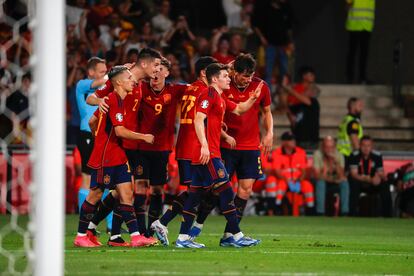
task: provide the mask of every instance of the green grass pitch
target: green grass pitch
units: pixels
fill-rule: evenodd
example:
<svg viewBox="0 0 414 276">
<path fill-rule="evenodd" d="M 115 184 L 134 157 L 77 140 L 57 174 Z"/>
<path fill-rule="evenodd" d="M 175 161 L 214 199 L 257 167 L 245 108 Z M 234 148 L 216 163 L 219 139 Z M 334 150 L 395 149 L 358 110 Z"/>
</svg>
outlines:
<svg viewBox="0 0 414 276">
<path fill-rule="evenodd" d="M 198 241 L 206 244 L 207 248 L 201 249 L 175 249 L 173 245 L 166 247 L 159 246 L 148 248 L 131 249 L 127 248 L 112 248 L 105 246 L 95 249 L 75 248 L 72 244 L 77 225 L 77 215 L 66 216 L 65 249 L 65 275 L 72 275 L 321 275 L 373 275 L 414 275 L 414 220 L 361 218 L 281 217 L 245 217 L 241 225 L 243 232 L 253 237 L 262 239 L 262 243 L 256 247 L 239 249 L 218 247 L 218 242 L 224 227 L 224 217 L 209 217 L 202 234 Z M 8 269 L 4 249 L 15 254 L 22 253 L 22 241 L 19 235 L 12 232 L 2 238 L 0 254 L 0 274 Z M 170 243 L 176 239 L 179 224 L 178 220 L 170 223 Z M 6 216 L 0 216 L 0 232 L 4 232 L 4 227 L 10 218 Z M 25 264 L 25 258 L 17 258 L 16 263 L 17 271 Z M 102 242 L 106 242 L 108 236 L 104 233 L 100 238 Z M 23 216 L 20 223 L 24 224 L 26 220 Z"/>
</svg>

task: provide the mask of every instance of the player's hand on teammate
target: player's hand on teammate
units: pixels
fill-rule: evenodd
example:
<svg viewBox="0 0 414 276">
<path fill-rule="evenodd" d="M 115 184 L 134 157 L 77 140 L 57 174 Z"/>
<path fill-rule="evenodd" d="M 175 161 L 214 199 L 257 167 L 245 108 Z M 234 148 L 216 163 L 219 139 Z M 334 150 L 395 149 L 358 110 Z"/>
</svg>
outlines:
<svg viewBox="0 0 414 276">
<path fill-rule="evenodd" d="M 153 144 L 154 142 L 154 135 L 150 134 L 144 134 L 144 139 L 143 139 L 146 143 Z"/>
<path fill-rule="evenodd" d="M 209 145 L 205 145 L 201 147 L 201 151 L 200 158 L 199 160 L 202 165 L 204 165 L 208 163 L 210 158 L 210 152 L 208 146 Z"/>
<path fill-rule="evenodd" d="M 228 143 L 230 145 L 231 149 L 234 149 L 236 146 L 236 141 L 232 136 L 228 135 L 224 137 L 224 139 L 226 143 Z"/>
<path fill-rule="evenodd" d="M 107 113 L 109 109 L 109 105 L 106 102 L 106 101 L 108 98 L 109 97 L 105 97 L 100 99 L 100 102 L 98 106 L 99 106 L 99 109 L 101 113 L 105 114 Z"/>
</svg>

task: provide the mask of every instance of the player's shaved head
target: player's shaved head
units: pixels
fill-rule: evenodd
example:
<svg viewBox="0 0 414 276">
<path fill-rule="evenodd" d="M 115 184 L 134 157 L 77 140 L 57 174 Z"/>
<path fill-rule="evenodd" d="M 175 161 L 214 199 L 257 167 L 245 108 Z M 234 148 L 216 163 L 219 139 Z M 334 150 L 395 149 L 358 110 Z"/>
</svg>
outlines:
<svg viewBox="0 0 414 276">
<path fill-rule="evenodd" d="M 256 68 L 256 62 L 252 55 L 250 54 L 240 54 L 236 59 L 234 62 L 234 70 L 238 73 L 248 74 L 252 74 L 255 72 Z"/>
<path fill-rule="evenodd" d="M 108 76 L 111 81 L 112 82 L 118 79 L 120 75 L 124 72 L 128 71 L 128 68 L 126 66 L 120 65 L 119 66 L 115 66 L 111 68 L 110 73 L 109 71 Z"/>
<path fill-rule="evenodd" d="M 206 69 L 209 65 L 214 63 L 218 63 L 218 61 L 214 58 L 210 56 L 203 56 L 198 59 L 195 64 L 195 72 L 197 76 L 200 76 L 201 71 Z"/>
<path fill-rule="evenodd" d="M 213 83 L 212 82 L 212 78 L 215 77 L 219 77 L 221 71 L 226 70 L 228 70 L 228 66 L 220 63 L 214 63 L 207 66 L 206 71 L 206 77 L 209 84 Z"/>
</svg>

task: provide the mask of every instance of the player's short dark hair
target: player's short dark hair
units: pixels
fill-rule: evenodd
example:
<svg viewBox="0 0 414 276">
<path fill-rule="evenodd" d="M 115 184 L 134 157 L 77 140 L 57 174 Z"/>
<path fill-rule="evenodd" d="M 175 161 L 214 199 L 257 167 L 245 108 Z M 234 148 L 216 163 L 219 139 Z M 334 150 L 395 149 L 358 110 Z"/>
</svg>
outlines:
<svg viewBox="0 0 414 276">
<path fill-rule="evenodd" d="M 167 58 L 163 57 L 161 59 L 161 65 L 165 66 L 168 70 L 169 72 L 171 69 L 172 65 L 171 63 Z"/>
<path fill-rule="evenodd" d="M 201 71 L 206 69 L 210 64 L 211 64 L 219 62 L 214 58 L 210 56 L 203 56 L 198 59 L 195 64 L 195 72 L 197 76 L 199 76 Z"/>
<path fill-rule="evenodd" d="M 220 76 L 219 75 L 222 70 L 227 70 L 228 68 L 228 66 L 224 64 L 218 63 L 213 63 L 206 67 L 206 77 L 209 84 L 211 84 L 213 76 L 214 77 Z"/>
<path fill-rule="evenodd" d="M 234 69 L 237 73 L 252 74 L 255 72 L 256 68 L 256 62 L 252 55 L 250 54 L 241 54 L 235 59 L 234 64 Z"/>
<path fill-rule="evenodd" d="M 109 73 L 108 74 L 108 78 L 111 80 L 117 76 L 118 75 L 127 70 L 129 69 L 126 66 L 122 65 L 118 65 L 113 67 L 112 67 Z"/>
<path fill-rule="evenodd" d="M 106 60 L 103 59 L 98 57 L 92 57 L 88 60 L 87 65 L 87 70 L 95 69 L 97 65 L 98 64 L 102 63 L 106 64 Z"/>
<path fill-rule="evenodd" d="M 138 57 L 138 61 L 145 59 L 154 59 L 159 58 L 160 60 L 162 56 L 161 56 L 160 52 L 152 48 L 144 48 L 139 52 Z"/>
<path fill-rule="evenodd" d="M 360 140 L 361 144 L 363 141 L 371 141 L 374 140 L 370 137 L 372 136 L 367 135 L 363 135 Z"/>
<path fill-rule="evenodd" d="M 127 53 L 127 56 L 136 55 L 137 55 L 138 57 L 139 53 L 138 49 L 132 48 L 133 49 L 129 49 Z"/>
<path fill-rule="evenodd" d="M 360 99 L 356 97 L 351 97 L 350 99 L 349 97 L 347 104 L 347 108 L 350 109 L 354 103 L 358 102 Z"/>
</svg>

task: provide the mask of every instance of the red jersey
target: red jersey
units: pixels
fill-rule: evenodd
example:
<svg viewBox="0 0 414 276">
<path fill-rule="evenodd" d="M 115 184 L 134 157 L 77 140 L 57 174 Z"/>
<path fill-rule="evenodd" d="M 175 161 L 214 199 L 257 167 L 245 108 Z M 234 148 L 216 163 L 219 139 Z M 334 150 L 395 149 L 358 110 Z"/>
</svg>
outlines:
<svg viewBox="0 0 414 276">
<path fill-rule="evenodd" d="M 217 51 L 211 56 L 214 58 L 220 63 L 225 64 L 227 64 L 235 60 L 236 57 L 230 54 L 229 54 L 226 56 L 222 55 L 221 53 Z"/>
<path fill-rule="evenodd" d="M 156 93 L 151 87 L 149 82 L 142 82 L 142 103 L 139 112 L 139 132 L 154 135 L 154 143 L 150 144 L 143 142 L 139 143 L 139 150 L 156 151 L 171 151 L 173 146 L 174 140 L 175 120 L 176 116 L 177 106 L 187 86 L 188 85 L 166 84 L 162 91 Z"/>
<path fill-rule="evenodd" d="M 131 92 L 129 92 L 123 101 L 125 110 L 124 118 L 124 127 L 134 132 L 138 132 L 138 113 L 141 101 L 142 96 L 141 87 L 141 83 L 138 83 Z M 106 96 L 114 90 L 112 83 L 108 80 L 103 87 L 95 91 L 95 93 L 98 97 L 102 98 Z M 122 144 L 123 148 L 130 150 L 134 150 L 138 149 L 138 145 L 139 141 L 137 140 L 123 139 Z"/>
<path fill-rule="evenodd" d="M 198 139 L 194 127 L 194 120 L 196 112 L 196 106 L 195 108 L 196 101 L 199 96 L 203 91 L 207 90 L 208 86 L 201 80 L 197 80 L 188 87 L 187 88 L 181 100 L 180 125 L 177 141 L 176 148 L 176 156 L 177 160 L 191 160 L 192 158 L 194 146 Z"/>
<path fill-rule="evenodd" d="M 300 94 L 304 94 L 306 90 L 304 85 L 301 83 L 297 83 L 291 88 L 295 91 Z M 288 99 L 287 97 L 288 103 L 290 105 L 295 105 L 302 104 L 302 102 L 300 101 L 295 97 L 291 95 L 288 95 Z"/>
<path fill-rule="evenodd" d="M 207 117 L 206 122 L 205 131 L 210 153 L 210 158 L 221 158 L 220 147 L 221 127 L 222 129 L 223 118 L 226 111 L 230 112 L 234 110 L 237 106 L 234 102 L 230 101 L 226 98 L 221 96 L 213 87 L 209 87 L 208 90 L 204 91 L 198 98 L 196 107 L 196 111 L 204 113 Z M 199 164 L 200 153 L 201 149 L 201 145 L 198 139 L 196 139 L 196 144 L 194 148 L 193 156 L 192 161 L 193 164 Z"/>
<path fill-rule="evenodd" d="M 236 140 L 236 145 L 235 150 L 259 150 L 260 140 L 259 117 L 261 108 L 269 106 L 271 103 L 270 91 L 266 83 L 262 88 L 260 95 L 251 108 L 246 112 L 240 116 L 232 113 L 226 113 L 224 117 L 224 123 L 228 126 L 227 133 Z M 228 99 L 237 103 L 244 102 L 248 100 L 250 96 L 255 90 L 262 80 L 258 78 L 254 77 L 250 84 L 242 91 L 239 90 L 232 80 L 229 90 L 225 90 L 224 94 Z M 221 141 L 221 147 L 231 149 L 230 145 L 224 141 Z"/>
<path fill-rule="evenodd" d="M 116 92 L 109 93 L 107 102 L 109 106 L 109 110 L 106 114 L 100 113 L 98 108 L 94 115 L 99 118 L 97 129 L 95 133 L 94 147 L 87 165 L 93 169 L 99 169 L 105 167 L 109 167 L 121 165 L 127 163 L 127 158 L 125 153 L 121 146 L 121 140 L 115 134 L 114 128 L 117 126 L 124 126 L 124 102 Z"/>
</svg>

